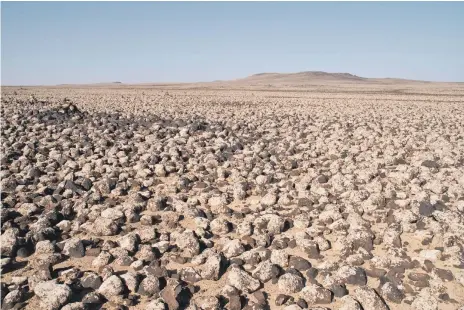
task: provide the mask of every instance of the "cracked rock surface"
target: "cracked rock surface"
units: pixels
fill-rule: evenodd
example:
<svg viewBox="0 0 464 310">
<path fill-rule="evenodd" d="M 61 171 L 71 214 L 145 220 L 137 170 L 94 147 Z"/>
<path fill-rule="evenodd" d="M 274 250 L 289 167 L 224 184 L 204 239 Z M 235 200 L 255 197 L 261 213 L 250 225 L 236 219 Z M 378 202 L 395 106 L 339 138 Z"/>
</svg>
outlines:
<svg viewBox="0 0 464 310">
<path fill-rule="evenodd" d="M 306 88 L 288 87 L 139 86 L 97 87 L 2 87 L 1 131 L 1 289 L 2 309 L 327 309 L 458 310 L 464 305 L 464 87 L 453 84 L 429 84 L 392 85 L 320 84 Z"/>
</svg>

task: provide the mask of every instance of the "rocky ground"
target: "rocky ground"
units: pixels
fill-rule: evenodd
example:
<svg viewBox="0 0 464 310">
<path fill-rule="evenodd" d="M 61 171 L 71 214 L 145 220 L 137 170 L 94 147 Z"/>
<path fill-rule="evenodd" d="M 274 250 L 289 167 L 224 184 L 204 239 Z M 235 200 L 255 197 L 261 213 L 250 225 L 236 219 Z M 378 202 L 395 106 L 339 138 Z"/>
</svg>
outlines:
<svg viewBox="0 0 464 310">
<path fill-rule="evenodd" d="M 399 87 L 316 86 L 306 89 L 172 89 L 121 86 L 113 87 L 2 88 L 1 177 L 1 309 L 206 309 L 272 309 L 409 310 L 459 309 L 464 306 L 464 86 L 421 86 Z"/>
</svg>

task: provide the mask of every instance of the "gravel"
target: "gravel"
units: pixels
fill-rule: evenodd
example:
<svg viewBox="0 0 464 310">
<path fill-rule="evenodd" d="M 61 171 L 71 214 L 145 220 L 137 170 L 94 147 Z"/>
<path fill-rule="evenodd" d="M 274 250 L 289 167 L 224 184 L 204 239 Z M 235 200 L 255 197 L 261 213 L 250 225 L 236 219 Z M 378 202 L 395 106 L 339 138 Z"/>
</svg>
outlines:
<svg viewBox="0 0 464 310">
<path fill-rule="evenodd" d="M 453 84 L 369 85 L 364 86 L 325 84 L 306 89 L 281 86 L 277 90 L 268 86 L 214 89 L 201 87 L 172 86 L 168 93 L 162 86 L 74 87 L 2 87 L 1 229 L 2 309 L 192 309 L 407 309 L 455 309 L 464 306 L 464 125 L 464 88 Z"/>
</svg>

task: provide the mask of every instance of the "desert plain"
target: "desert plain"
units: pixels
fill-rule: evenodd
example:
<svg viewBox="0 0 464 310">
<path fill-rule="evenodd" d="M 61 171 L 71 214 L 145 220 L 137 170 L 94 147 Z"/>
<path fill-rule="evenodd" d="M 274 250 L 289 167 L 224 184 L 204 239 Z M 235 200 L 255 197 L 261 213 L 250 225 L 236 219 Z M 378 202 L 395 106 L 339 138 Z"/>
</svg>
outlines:
<svg viewBox="0 0 464 310">
<path fill-rule="evenodd" d="M 410 310 L 464 310 L 464 83 L 441 83 L 388 79 L 368 79 L 346 74 L 304 72 L 295 74 L 259 74 L 244 79 L 206 83 L 129 84 L 117 83 L 23 87 L 3 86 L 1 90 L 1 296 L 2 309 L 147 309 L 215 309 Z"/>
</svg>

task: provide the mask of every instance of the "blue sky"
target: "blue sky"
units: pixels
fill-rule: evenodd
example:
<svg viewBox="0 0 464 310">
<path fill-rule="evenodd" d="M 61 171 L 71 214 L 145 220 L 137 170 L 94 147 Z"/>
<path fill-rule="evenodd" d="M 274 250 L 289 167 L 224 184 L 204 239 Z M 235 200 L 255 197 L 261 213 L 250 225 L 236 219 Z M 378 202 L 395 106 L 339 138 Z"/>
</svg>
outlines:
<svg viewBox="0 0 464 310">
<path fill-rule="evenodd" d="M 464 2 L 352 2 L 102 2 L 1 2 L 2 85 L 23 85 L 108 82 L 119 81 L 128 83 L 147 82 L 182 82 L 223 80 L 238 78 L 261 72 L 294 72 L 315 70 L 333 72 L 346 72 L 367 77 L 393 77 L 440 81 L 464 81 Z"/>
</svg>

